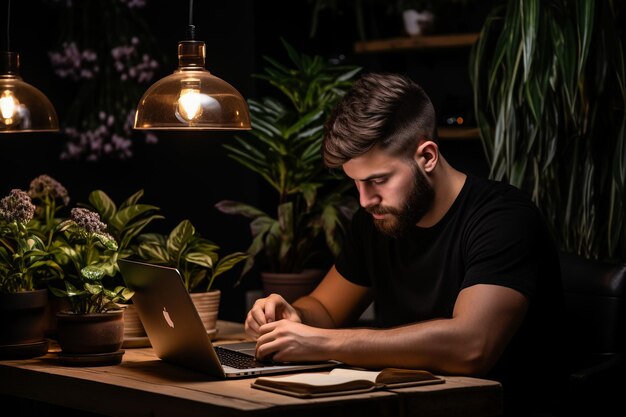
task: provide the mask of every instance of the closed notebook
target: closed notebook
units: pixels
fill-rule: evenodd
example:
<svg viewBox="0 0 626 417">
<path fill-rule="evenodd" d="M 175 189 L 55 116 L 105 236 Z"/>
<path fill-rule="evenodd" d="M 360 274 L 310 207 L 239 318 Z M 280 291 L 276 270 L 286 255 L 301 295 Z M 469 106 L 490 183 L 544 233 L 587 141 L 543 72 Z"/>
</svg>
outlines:
<svg viewBox="0 0 626 417">
<path fill-rule="evenodd" d="M 336 368 L 327 374 L 313 373 L 303 373 L 280 377 L 259 377 L 250 385 L 254 388 L 265 390 L 298 397 L 316 397 L 365 392 L 375 390 L 443 383 L 445 380 L 427 371 L 393 368 L 386 368 L 381 371 L 370 371 Z"/>
</svg>

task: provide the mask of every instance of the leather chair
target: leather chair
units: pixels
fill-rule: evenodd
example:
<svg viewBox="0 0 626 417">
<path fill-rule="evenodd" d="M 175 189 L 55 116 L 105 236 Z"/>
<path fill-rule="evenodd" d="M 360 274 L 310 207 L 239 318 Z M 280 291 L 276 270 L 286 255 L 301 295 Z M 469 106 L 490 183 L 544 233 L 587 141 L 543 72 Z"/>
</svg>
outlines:
<svg viewBox="0 0 626 417">
<path fill-rule="evenodd" d="M 626 369 L 624 355 L 626 336 L 626 263 L 607 263 L 589 260 L 569 254 L 560 254 L 565 308 L 565 354 L 569 370 L 569 376 L 559 415 L 586 415 L 593 416 L 618 415 L 623 416 L 626 409 L 626 384 L 623 373 Z"/>
</svg>

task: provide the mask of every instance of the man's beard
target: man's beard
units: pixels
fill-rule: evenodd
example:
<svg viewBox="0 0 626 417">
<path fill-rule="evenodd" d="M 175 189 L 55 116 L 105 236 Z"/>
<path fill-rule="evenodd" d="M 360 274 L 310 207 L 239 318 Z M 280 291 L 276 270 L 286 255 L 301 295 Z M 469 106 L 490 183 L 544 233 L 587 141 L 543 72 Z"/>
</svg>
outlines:
<svg viewBox="0 0 626 417">
<path fill-rule="evenodd" d="M 373 219 L 375 227 L 382 233 L 394 238 L 400 238 L 409 230 L 414 227 L 419 220 L 426 214 L 433 204 L 434 198 L 434 189 L 428 182 L 424 174 L 415 166 L 415 177 L 412 188 L 400 208 L 377 205 L 368 207 L 365 210 L 372 214 L 388 214 L 384 219 Z"/>
</svg>

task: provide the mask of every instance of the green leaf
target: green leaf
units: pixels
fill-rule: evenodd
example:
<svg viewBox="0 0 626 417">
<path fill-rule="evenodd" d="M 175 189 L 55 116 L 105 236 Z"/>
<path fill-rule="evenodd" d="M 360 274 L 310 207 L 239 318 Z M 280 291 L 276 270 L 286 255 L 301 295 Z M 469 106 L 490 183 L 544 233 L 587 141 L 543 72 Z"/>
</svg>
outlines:
<svg viewBox="0 0 626 417">
<path fill-rule="evenodd" d="M 100 284 L 96 284 L 84 283 L 84 287 L 86 291 L 93 295 L 97 295 L 101 294 L 104 290 L 104 287 Z"/>
<path fill-rule="evenodd" d="M 121 231 L 131 222 L 137 218 L 149 212 L 156 211 L 160 209 L 156 206 L 141 204 L 131 205 L 120 210 L 111 218 L 109 223 L 117 230 Z"/>
<path fill-rule="evenodd" d="M 192 224 L 189 220 L 183 220 L 174 228 L 168 237 L 167 244 L 167 251 L 171 254 L 173 258 L 178 258 L 190 241 L 195 233 L 195 229 Z"/>
<path fill-rule="evenodd" d="M 105 192 L 100 190 L 95 190 L 90 193 L 89 197 L 89 201 L 99 214 L 102 220 L 106 223 L 110 223 L 111 218 L 117 210 L 115 204 Z"/>
<path fill-rule="evenodd" d="M 229 200 L 223 200 L 215 204 L 215 207 L 220 211 L 227 214 L 232 214 L 241 215 L 253 219 L 264 216 L 267 217 L 267 214 L 260 210 L 250 205 L 243 203 L 235 201 Z"/>
<path fill-rule="evenodd" d="M 246 260 L 251 256 L 247 253 L 241 252 L 236 252 L 223 257 L 218 263 L 213 274 L 213 279 L 222 274 L 223 273 L 228 271 L 241 262 Z"/>
<path fill-rule="evenodd" d="M 213 268 L 213 259 L 209 253 L 195 252 L 192 252 L 185 254 L 185 260 L 200 266 L 211 269 Z"/>
<path fill-rule="evenodd" d="M 137 247 L 138 254 L 143 260 L 150 261 L 153 263 L 162 264 L 170 264 L 173 262 L 170 257 L 165 247 L 161 245 L 149 242 L 143 242 Z"/>
<path fill-rule="evenodd" d="M 124 209 L 126 207 L 132 206 L 138 203 L 138 202 L 144 194 L 144 190 L 140 189 L 132 195 L 120 205 L 120 210 Z"/>
<path fill-rule="evenodd" d="M 94 265 L 90 265 L 81 269 L 81 275 L 88 280 L 93 281 L 100 281 L 105 275 L 105 270 L 98 266 Z"/>
</svg>

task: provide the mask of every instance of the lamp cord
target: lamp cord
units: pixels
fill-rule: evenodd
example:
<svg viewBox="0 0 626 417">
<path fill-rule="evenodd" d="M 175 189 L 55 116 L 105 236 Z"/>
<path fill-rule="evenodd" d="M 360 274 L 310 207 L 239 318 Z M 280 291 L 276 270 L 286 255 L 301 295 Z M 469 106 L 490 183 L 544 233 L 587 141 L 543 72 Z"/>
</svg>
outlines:
<svg viewBox="0 0 626 417">
<path fill-rule="evenodd" d="M 7 3 L 7 44 L 6 42 L 7 47 L 6 51 L 10 51 L 10 16 L 11 0 L 8 0 Z"/>
<path fill-rule="evenodd" d="M 193 24 L 193 0 L 189 0 L 189 23 L 187 32 L 187 36 L 189 40 L 195 40 L 195 27 Z"/>
</svg>

